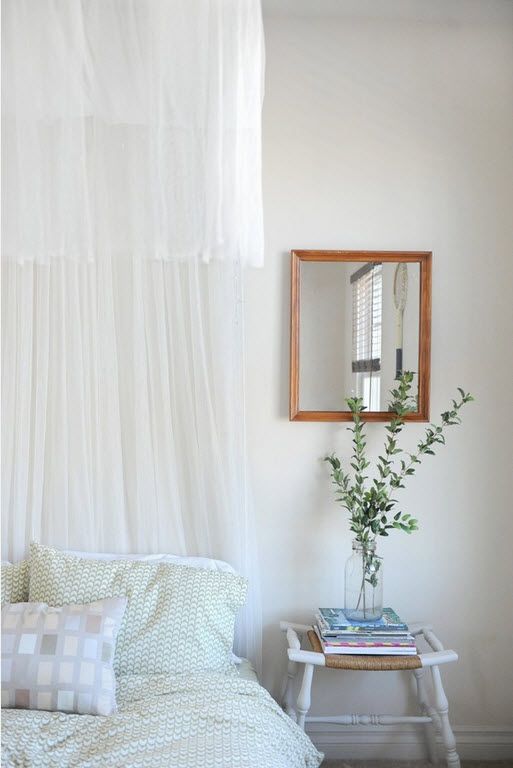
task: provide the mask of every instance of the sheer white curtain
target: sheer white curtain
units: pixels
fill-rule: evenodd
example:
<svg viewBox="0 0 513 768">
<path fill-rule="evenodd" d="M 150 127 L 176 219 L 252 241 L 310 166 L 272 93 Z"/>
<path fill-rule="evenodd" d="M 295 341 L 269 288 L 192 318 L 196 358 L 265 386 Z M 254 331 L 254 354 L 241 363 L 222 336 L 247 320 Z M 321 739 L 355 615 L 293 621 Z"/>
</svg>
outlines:
<svg viewBox="0 0 513 768">
<path fill-rule="evenodd" d="M 240 272 L 238 265 L 119 260 L 78 264 L 63 261 L 48 265 L 3 263 L 2 330 L 3 357 L 2 376 L 2 527 L 3 557 L 22 558 L 31 539 L 74 549 L 121 552 L 168 552 L 193 555 L 212 555 L 230 562 L 251 580 L 250 603 L 243 619 L 239 650 L 253 658 L 258 657 L 259 601 L 253 525 L 246 473 L 244 408 L 242 302 Z"/>
<path fill-rule="evenodd" d="M 260 610 L 253 520 L 248 490 L 245 444 L 241 268 L 261 261 L 260 130 L 262 35 L 259 2 L 250 0 L 7 0 L 4 4 L 4 253 L 2 267 L 2 556 L 21 558 L 31 538 L 75 549 L 199 554 L 226 559 L 250 579 L 250 600 L 240 624 L 238 651 L 259 662 Z"/>
<path fill-rule="evenodd" d="M 3 0 L 3 99 L 4 183 L 10 193 L 4 197 L 4 255 L 10 259 L 46 262 L 53 257 L 88 261 L 128 250 L 148 258 L 236 259 L 245 264 L 261 265 L 263 250 L 260 169 L 260 140 L 263 61 L 263 38 L 260 0 Z"/>
</svg>

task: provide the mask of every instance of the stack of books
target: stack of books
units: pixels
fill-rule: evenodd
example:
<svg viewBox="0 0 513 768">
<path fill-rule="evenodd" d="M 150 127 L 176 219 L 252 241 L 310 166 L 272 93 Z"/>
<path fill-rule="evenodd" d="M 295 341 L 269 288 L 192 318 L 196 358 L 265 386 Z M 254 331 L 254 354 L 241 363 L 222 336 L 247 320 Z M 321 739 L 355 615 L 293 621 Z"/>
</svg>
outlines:
<svg viewBox="0 0 513 768">
<path fill-rule="evenodd" d="M 342 609 L 332 608 L 319 608 L 316 617 L 316 624 L 314 628 L 319 638 L 325 654 L 408 655 L 415 655 L 417 651 L 414 637 L 410 633 L 407 626 L 391 608 L 383 608 L 383 617 L 376 621 L 348 621 Z"/>
</svg>

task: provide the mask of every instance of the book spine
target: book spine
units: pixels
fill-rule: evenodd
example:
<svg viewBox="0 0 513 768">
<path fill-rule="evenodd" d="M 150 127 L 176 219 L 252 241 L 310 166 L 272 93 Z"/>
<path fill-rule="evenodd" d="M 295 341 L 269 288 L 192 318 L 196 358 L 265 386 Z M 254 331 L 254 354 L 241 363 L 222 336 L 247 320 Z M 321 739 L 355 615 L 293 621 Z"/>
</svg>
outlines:
<svg viewBox="0 0 513 768">
<path fill-rule="evenodd" d="M 377 630 L 375 631 L 371 630 L 354 632 L 348 631 L 342 630 L 344 631 L 329 631 L 329 634 L 334 635 L 338 635 L 342 636 L 347 635 L 360 637 L 364 638 L 367 636 L 380 637 L 387 639 L 398 637 L 402 637 L 403 638 L 408 637 L 412 637 L 411 632 L 384 632 L 381 630 Z M 323 629 L 320 627 L 321 631 Z"/>
<path fill-rule="evenodd" d="M 414 639 L 412 635 L 384 635 L 380 633 L 368 633 L 364 634 L 358 633 L 351 633 L 331 635 L 327 635 L 321 631 L 321 634 L 326 641 L 332 643 L 353 641 L 354 642 L 380 642 L 392 644 L 403 643 L 413 643 Z"/>
<path fill-rule="evenodd" d="M 408 643 L 388 643 L 374 642 L 368 641 L 370 642 L 347 642 L 333 643 L 325 642 L 324 644 L 326 648 L 341 648 L 345 647 L 356 648 L 414 648 L 416 644 Z"/>
<path fill-rule="evenodd" d="M 347 648 L 326 648 L 324 651 L 325 655 L 366 655 L 373 656 L 371 655 L 380 656 L 414 656 L 417 652 L 415 648 L 409 649 L 372 648 L 363 649 Z"/>
<path fill-rule="evenodd" d="M 332 626 L 326 627 L 326 624 L 320 624 L 324 631 L 337 634 L 342 633 L 361 633 L 365 634 L 371 631 L 378 631 L 383 634 L 409 634 L 409 630 L 406 624 L 400 627 L 390 627 L 366 625 L 365 626 L 347 625 Z"/>
<path fill-rule="evenodd" d="M 408 631 L 408 626 L 402 622 L 395 612 L 390 609 L 384 609 L 383 618 L 377 622 L 360 622 L 354 625 L 346 621 L 340 621 L 342 611 L 339 609 L 318 609 L 317 616 L 328 629 L 333 630 L 347 630 L 354 631 L 378 629 L 382 631 Z"/>
</svg>

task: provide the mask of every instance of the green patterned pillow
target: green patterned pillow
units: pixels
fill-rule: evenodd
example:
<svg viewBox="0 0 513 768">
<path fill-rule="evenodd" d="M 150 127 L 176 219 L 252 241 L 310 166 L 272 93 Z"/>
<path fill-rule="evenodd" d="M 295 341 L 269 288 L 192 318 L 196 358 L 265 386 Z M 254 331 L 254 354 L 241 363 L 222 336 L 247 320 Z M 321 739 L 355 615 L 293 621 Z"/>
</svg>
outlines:
<svg viewBox="0 0 513 768">
<path fill-rule="evenodd" d="M 226 671 L 232 666 L 231 655 L 236 614 L 245 601 L 247 581 L 238 575 L 217 571 L 198 569 L 180 565 L 121 560 L 105 561 L 83 559 L 43 545 L 31 544 L 29 601 L 45 602 L 55 606 L 73 603 L 87 603 L 109 597 L 128 596 L 128 605 L 117 640 L 114 667 L 117 674 L 188 674 L 199 671 Z"/>
<path fill-rule="evenodd" d="M 29 561 L 25 560 L 15 564 L 7 563 L 2 563 L 1 568 L 1 603 L 12 603 L 25 602 L 28 600 L 29 588 Z"/>
</svg>

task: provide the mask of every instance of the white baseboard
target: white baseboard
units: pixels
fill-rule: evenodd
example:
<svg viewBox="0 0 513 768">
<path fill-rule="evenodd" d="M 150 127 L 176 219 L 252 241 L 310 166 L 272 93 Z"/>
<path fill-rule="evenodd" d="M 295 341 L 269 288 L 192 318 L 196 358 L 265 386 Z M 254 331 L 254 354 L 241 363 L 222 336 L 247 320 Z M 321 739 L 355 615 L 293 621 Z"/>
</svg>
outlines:
<svg viewBox="0 0 513 768">
<path fill-rule="evenodd" d="M 340 726 L 323 723 L 307 723 L 307 732 L 319 750 L 325 753 L 327 758 L 338 759 L 350 758 L 357 759 L 395 759 L 400 760 L 423 759 L 427 757 L 422 730 L 408 725 L 367 727 L 363 726 Z M 498 728 L 485 726 L 453 726 L 459 755 L 462 759 L 475 760 L 496 760 L 513 758 L 513 727 Z M 438 740 L 442 757 L 441 741 Z"/>
</svg>

